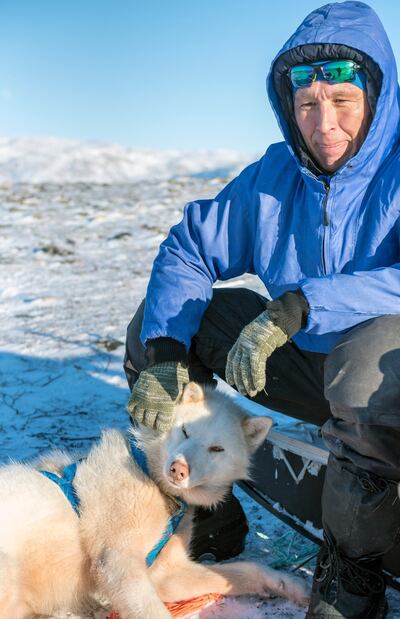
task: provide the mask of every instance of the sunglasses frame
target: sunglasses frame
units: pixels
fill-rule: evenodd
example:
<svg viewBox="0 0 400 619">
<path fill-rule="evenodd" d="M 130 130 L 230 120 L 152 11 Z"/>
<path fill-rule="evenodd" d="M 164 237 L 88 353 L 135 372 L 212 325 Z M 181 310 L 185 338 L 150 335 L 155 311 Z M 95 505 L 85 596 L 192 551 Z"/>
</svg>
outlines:
<svg viewBox="0 0 400 619">
<path fill-rule="evenodd" d="M 329 60 L 322 63 L 315 63 L 301 65 L 297 65 L 294 67 L 292 67 L 287 71 L 289 79 L 292 85 L 296 88 L 306 87 L 311 85 L 317 78 L 318 70 L 320 72 L 324 80 L 331 84 L 335 84 L 354 81 L 356 74 L 362 67 L 352 60 Z M 351 64 L 351 68 L 353 71 L 351 79 L 348 78 L 342 81 L 338 81 L 327 78 L 324 72 L 324 66 L 332 64 L 342 63 L 346 63 Z M 310 74 L 311 80 L 305 84 L 299 85 L 293 80 L 292 75 L 292 70 L 298 67 L 303 67 L 312 68 L 313 70 L 312 74 Z"/>
</svg>

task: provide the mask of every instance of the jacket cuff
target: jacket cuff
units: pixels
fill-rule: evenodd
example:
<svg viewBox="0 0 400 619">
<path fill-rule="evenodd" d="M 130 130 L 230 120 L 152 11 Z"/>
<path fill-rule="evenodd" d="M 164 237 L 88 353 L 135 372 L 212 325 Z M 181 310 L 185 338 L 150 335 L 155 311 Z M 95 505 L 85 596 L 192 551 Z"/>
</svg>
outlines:
<svg viewBox="0 0 400 619">
<path fill-rule="evenodd" d="M 287 335 L 289 339 L 298 331 L 306 326 L 309 312 L 310 310 L 309 305 L 300 288 L 294 291 L 287 292 L 273 301 L 267 302 L 267 310 L 271 320 L 274 324 L 282 329 Z"/>
<path fill-rule="evenodd" d="M 182 343 L 172 338 L 166 337 L 158 337 L 160 338 L 151 339 L 146 342 L 146 349 L 145 353 L 146 363 L 145 368 L 150 367 L 159 363 L 172 362 L 182 362 L 187 368 L 188 362 L 188 357 L 185 345 Z"/>
</svg>

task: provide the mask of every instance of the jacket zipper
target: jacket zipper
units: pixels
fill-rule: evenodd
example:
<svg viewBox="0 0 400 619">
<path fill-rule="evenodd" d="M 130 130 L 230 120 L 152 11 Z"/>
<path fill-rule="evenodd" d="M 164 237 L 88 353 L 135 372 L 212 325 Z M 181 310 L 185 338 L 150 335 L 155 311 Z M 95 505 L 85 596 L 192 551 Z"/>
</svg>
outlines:
<svg viewBox="0 0 400 619">
<path fill-rule="evenodd" d="M 327 206 L 329 195 L 330 189 L 330 185 L 324 182 L 325 192 L 325 196 L 323 202 L 323 229 L 322 252 L 322 256 L 323 272 L 325 276 L 327 273 L 325 255 L 325 249 L 327 229 L 329 225 L 329 220 Z"/>
</svg>

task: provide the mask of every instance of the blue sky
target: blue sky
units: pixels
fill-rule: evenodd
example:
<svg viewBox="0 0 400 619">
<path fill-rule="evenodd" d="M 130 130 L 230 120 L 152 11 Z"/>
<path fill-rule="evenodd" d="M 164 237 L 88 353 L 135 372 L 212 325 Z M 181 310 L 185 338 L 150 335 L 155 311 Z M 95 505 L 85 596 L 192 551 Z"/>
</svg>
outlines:
<svg viewBox="0 0 400 619">
<path fill-rule="evenodd" d="M 324 3 L 307 0 L 73 0 L 2 0 L 0 6 L 0 136 L 52 136 L 119 143 L 136 148 L 163 149 L 172 148 L 189 149 L 225 147 L 251 153 L 263 151 L 270 142 L 281 138 L 265 94 L 265 75 L 276 52 L 309 11 Z M 393 0 L 372 0 L 368 3 L 377 11 L 386 28 L 398 58 L 400 51 L 398 25 L 400 21 L 400 3 Z"/>
</svg>

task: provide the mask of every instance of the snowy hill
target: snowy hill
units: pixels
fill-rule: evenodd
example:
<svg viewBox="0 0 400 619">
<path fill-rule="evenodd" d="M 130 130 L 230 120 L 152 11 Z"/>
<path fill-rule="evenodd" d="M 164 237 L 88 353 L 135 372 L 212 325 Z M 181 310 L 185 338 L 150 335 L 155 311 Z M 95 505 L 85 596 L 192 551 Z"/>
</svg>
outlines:
<svg viewBox="0 0 400 619">
<path fill-rule="evenodd" d="M 49 137 L 47 138 L 0 138 L 0 185 L 10 185 L 16 183 L 74 183 L 78 182 L 95 183 L 127 183 L 145 179 L 164 179 L 179 176 L 197 176 L 209 178 L 234 174 L 258 156 L 248 156 L 229 150 L 183 152 L 174 150 L 162 151 L 136 150 L 119 145 L 77 141 Z"/>
</svg>

